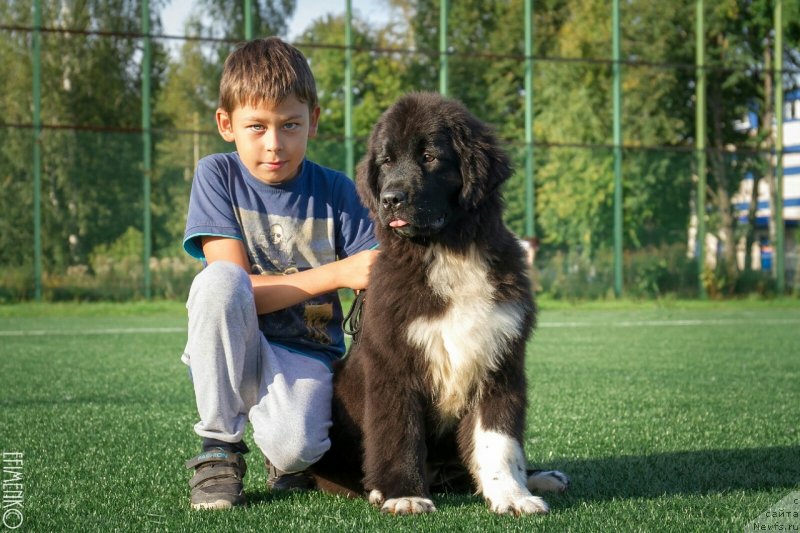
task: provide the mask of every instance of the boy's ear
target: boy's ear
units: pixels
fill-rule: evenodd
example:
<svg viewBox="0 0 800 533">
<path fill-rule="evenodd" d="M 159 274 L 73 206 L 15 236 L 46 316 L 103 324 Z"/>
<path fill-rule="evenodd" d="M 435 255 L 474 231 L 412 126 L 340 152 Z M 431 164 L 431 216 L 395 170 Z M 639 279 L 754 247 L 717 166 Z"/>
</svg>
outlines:
<svg viewBox="0 0 800 533">
<path fill-rule="evenodd" d="M 309 128 L 308 137 L 311 138 L 315 137 L 317 133 L 320 114 L 320 107 L 316 106 L 310 113 L 309 118 Z"/>
<path fill-rule="evenodd" d="M 226 142 L 234 142 L 235 140 L 232 129 L 232 123 L 230 115 L 221 108 L 217 108 L 215 116 L 219 133 Z"/>
</svg>

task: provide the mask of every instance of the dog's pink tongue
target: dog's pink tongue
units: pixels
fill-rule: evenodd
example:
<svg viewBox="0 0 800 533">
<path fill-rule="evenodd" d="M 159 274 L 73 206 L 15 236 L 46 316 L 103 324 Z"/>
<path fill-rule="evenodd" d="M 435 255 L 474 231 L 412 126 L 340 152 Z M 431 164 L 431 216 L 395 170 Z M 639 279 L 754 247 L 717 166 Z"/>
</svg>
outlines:
<svg viewBox="0 0 800 533">
<path fill-rule="evenodd" d="M 389 226 L 393 228 L 397 228 L 402 227 L 409 225 L 406 221 L 399 219 L 398 219 L 391 222 L 390 222 Z"/>
</svg>

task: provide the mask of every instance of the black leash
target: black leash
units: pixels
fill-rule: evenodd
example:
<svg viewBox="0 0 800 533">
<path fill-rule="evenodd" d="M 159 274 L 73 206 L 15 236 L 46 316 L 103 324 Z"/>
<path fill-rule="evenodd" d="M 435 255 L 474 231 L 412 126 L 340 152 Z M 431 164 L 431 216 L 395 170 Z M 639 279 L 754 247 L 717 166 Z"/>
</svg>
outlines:
<svg viewBox="0 0 800 533">
<path fill-rule="evenodd" d="M 357 294 L 348 312 L 343 321 L 343 331 L 352 337 L 353 343 L 357 344 L 359 340 L 362 320 L 362 313 L 366 295 L 366 290 L 360 290 Z"/>
</svg>

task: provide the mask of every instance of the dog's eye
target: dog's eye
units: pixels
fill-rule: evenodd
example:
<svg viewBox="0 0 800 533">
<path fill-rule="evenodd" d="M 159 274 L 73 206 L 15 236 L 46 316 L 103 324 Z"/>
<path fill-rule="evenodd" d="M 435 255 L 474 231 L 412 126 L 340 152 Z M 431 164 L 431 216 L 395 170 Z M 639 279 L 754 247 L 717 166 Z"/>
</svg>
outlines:
<svg viewBox="0 0 800 533">
<path fill-rule="evenodd" d="M 429 163 L 435 160 L 437 158 L 436 157 L 428 153 L 424 153 L 426 154 L 423 154 L 423 158 L 424 162 Z"/>
<path fill-rule="evenodd" d="M 382 156 L 384 157 L 379 157 L 377 160 L 378 165 L 382 166 L 387 165 L 391 163 L 391 158 L 388 156 Z"/>
</svg>

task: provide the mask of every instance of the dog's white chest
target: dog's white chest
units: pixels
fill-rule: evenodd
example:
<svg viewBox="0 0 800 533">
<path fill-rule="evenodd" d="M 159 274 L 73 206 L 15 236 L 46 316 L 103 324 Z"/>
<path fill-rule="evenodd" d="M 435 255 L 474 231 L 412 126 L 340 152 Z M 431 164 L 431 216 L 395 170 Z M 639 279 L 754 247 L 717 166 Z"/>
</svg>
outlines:
<svg viewBox="0 0 800 533">
<path fill-rule="evenodd" d="M 523 320 L 523 309 L 519 305 L 494 302 L 494 288 L 489 280 L 487 263 L 473 250 L 465 256 L 458 256 L 434 249 L 434 258 L 428 274 L 428 283 L 431 290 L 449 303 L 444 316 L 433 319 L 421 317 L 412 322 L 408 330 L 408 341 L 423 351 L 427 360 L 437 406 L 442 414 L 457 417 L 481 391 L 479 385 L 487 372 L 498 367 L 503 349 L 510 339 L 519 336 Z"/>
</svg>

